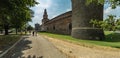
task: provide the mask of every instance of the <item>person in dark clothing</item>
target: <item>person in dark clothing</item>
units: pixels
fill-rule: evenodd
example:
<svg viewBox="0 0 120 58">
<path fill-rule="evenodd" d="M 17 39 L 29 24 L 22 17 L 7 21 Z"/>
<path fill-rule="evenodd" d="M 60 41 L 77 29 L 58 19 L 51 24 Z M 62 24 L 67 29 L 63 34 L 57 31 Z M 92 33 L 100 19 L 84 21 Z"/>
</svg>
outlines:
<svg viewBox="0 0 120 58">
<path fill-rule="evenodd" d="M 33 34 L 34 37 L 34 30 L 32 34 Z"/>
</svg>

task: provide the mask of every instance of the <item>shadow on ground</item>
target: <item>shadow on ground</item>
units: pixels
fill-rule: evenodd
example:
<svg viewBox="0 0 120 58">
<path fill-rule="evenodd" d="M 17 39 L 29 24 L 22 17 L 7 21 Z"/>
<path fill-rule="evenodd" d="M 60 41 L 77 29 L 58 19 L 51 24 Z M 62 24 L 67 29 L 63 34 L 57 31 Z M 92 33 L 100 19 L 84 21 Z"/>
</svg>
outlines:
<svg viewBox="0 0 120 58">
<path fill-rule="evenodd" d="M 33 48 L 28 45 L 33 43 L 25 38 L 29 38 L 28 36 L 24 37 L 23 37 L 23 39 L 10 51 L 5 55 L 4 54 L 3 58 L 25 58 L 27 57 L 22 57 L 23 54 L 22 51 Z M 44 58 L 42 56 L 38 57 L 36 57 L 34 54 L 33 56 L 29 55 L 27 58 Z"/>
<path fill-rule="evenodd" d="M 27 58 L 43 58 L 43 56 L 38 57 L 34 55 L 33 56 L 29 55 L 28 56 Z M 25 58 L 27 57 L 23 57 L 21 58 Z"/>
<path fill-rule="evenodd" d="M 0 53 L 2 53 L 13 45 L 14 43 L 20 39 L 21 35 L 10 35 L 12 34 L 8 35 L 2 35 L 4 34 L 1 35 L 0 33 L 0 51 L 3 51 Z"/>
</svg>

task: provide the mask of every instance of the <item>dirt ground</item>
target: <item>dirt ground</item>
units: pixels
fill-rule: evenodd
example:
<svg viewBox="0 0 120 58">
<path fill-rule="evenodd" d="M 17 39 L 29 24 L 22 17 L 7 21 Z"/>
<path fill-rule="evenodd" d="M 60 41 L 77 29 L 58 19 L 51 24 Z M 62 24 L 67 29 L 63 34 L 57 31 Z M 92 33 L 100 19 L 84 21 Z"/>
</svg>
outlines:
<svg viewBox="0 0 120 58">
<path fill-rule="evenodd" d="M 120 50 L 118 49 L 103 49 L 97 48 L 99 49 L 95 48 L 91 48 L 82 46 L 68 42 L 57 39 L 49 38 L 51 37 L 43 36 L 46 38 L 56 46 L 61 52 L 65 53 L 68 57 L 69 58 L 120 58 Z"/>
</svg>

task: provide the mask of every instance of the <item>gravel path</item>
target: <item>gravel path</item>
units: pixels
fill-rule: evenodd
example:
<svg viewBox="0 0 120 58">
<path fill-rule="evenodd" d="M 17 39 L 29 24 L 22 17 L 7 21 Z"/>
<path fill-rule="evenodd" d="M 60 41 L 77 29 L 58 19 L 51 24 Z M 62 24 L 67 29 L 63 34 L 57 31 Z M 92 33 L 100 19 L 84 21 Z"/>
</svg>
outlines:
<svg viewBox="0 0 120 58">
<path fill-rule="evenodd" d="M 49 41 L 44 38 L 40 36 L 35 37 L 37 36 L 28 36 L 25 38 L 17 44 L 15 48 L 6 55 L 5 54 L 4 58 L 66 58 L 66 55 L 61 53 L 58 49 L 53 46 Z"/>
<path fill-rule="evenodd" d="M 85 47 L 78 45 L 74 44 L 69 42 L 67 42 L 60 40 L 48 37 L 44 36 L 46 39 L 47 37 L 49 41 L 53 43 L 56 47 L 68 56 L 68 58 L 120 58 L 120 50 L 118 49 L 111 49 L 113 48 L 109 49 L 102 49 L 98 48 L 100 49 L 92 48 Z"/>
</svg>

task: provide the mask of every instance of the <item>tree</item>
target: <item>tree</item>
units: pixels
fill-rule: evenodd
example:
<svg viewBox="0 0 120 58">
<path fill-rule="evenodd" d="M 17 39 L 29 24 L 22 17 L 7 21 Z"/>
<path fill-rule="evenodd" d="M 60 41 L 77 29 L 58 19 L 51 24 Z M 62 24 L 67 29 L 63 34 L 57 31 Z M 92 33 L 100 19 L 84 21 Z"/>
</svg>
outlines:
<svg viewBox="0 0 120 58">
<path fill-rule="evenodd" d="M 115 9 L 117 5 L 118 7 L 120 4 L 120 0 L 91 0 L 87 0 L 86 3 L 87 5 L 93 2 L 96 2 L 97 1 L 98 5 L 100 2 L 100 4 L 109 3 L 113 9 Z"/>
<path fill-rule="evenodd" d="M 8 11 L 10 10 L 10 5 L 9 0 L 0 0 L 0 14 L 1 16 L 0 21 L 3 23 L 1 23 L 3 27 L 5 30 L 5 34 L 7 35 L 8 34 L 8 30 L 6 29 L 8 29 L 9 21 L 9 15 Z"/>
<path fill-rule="evenodd" d="M 92 21 L 90 22 L 94 24 L 92 25 L 99 25 L 97 27 L 100 25 L 101 28 L 110 30 L 111 32 L 111 30 L 114 31 L 120 27 L 118 26 L 120 22 L 119 23 L 120 20 L 115 18 L 117 16 L 113 15 L 108 15 L 109 18 L 105 19 L 107 20 L 101 21 L 96 21 L 97 19 L 90 20 Z M 93 2 L 98 1 L 98 3 L 102 4 L 107 3 L 109 3 L 111 5 L 112 9 L 114 9 L 118 6 L 120 5 L 120 0 L 87 0 L 86 4 L 88 5 L 89 4 Z"/>
<path fill-rule="evenodd" d="M 93 28 L 99 28 L 106 30 L 113 31 L 117 31 L 115 30 L 119 29 L 120 23 L 120 19 L 114 18 L 117 16 L 113 15 L 108 15 L 108 18 L 103 21 L 98 21 L 94 19 L 90 21 L 92 22 L 89 22 L 93 24 Z M 94 26 L 95 26 L 96 27 L 94 27 Z"/>
<path fill-rule="evenodd" d="M 2 22 L 2 24 L 5 30 L 5 35 L 9 34 L 8 33 L 9 26 L 10 26 L 12 21 L 13 24 L 11 24 L 15 27 L 15 26 L 17 27 L 16 28 L 21 27 L 19 26 L 24 24 L 22 22 L 26 23 L 31 20 L 31 14 L 30 7 L 32 7 L 36 5 L 34 4 L 39 4 L 34 0 L 0 0 L 0 9 L 1 13 L 0 11 L 1 19 L 0 19 Z M 16 25 L 14 23 L 16 22 L 19 22 L 19 24 L 17 23 Z M 15 22 L 13 22 L 14 20 Z"/>
<path fill-rule="evenodd" d="M 11 20 L 12 25 L 16 30 L 16 35 L 19 28 L 20 30 L 22 26 L 23 26 L 30 21 L 31 21 L 31 17 L 32 18 L 34 13 L 33 12 L 32 10 L 28 9 L 23 9 L 25 10 L 18 9 L 17 11 L 16 9 L 16 12 L 13 12 L 13 16 L 11 17 L 15 20 Z M 18 10 L 20 11 L 18 12 L 17 13 Z"/>
<path fill-rule="evenodd" d="M 30 24 L 27 28 L 28 31 L 30 31 L 34 29 Z"/>
</svg>

